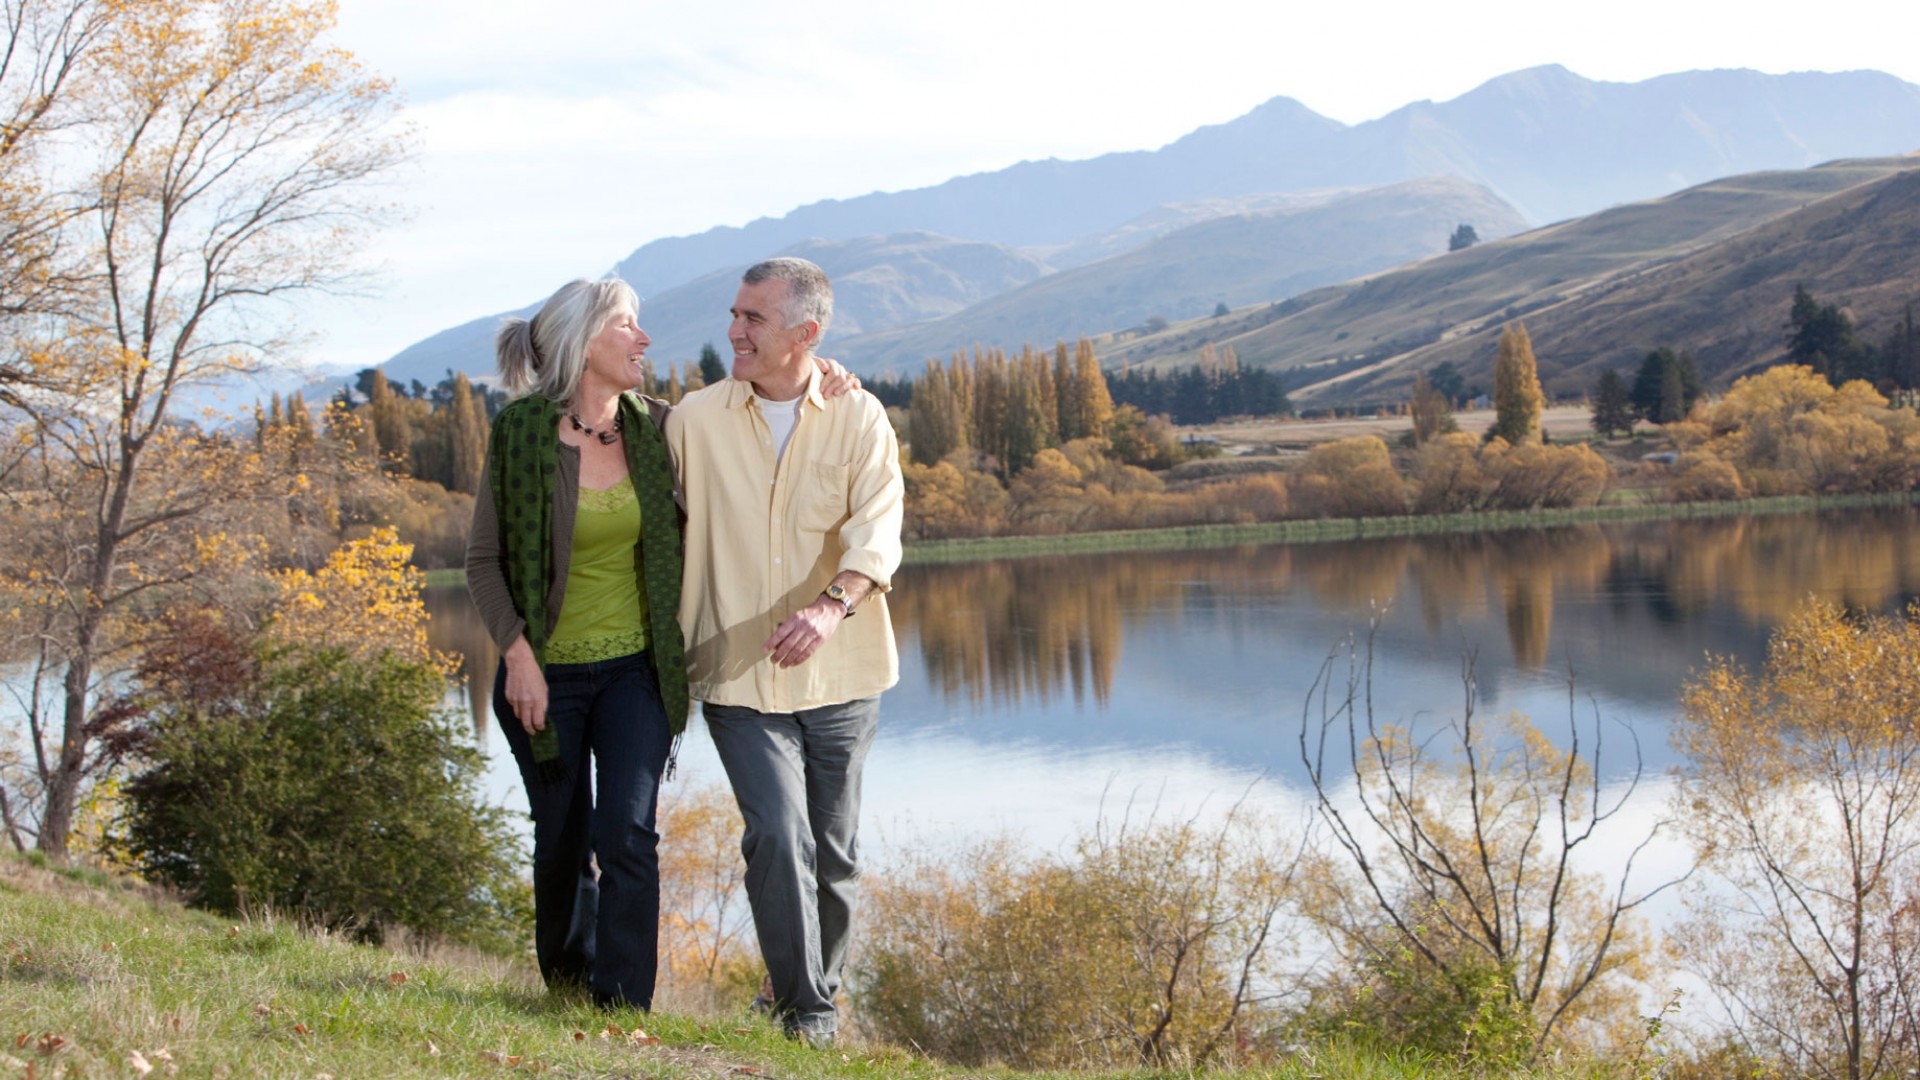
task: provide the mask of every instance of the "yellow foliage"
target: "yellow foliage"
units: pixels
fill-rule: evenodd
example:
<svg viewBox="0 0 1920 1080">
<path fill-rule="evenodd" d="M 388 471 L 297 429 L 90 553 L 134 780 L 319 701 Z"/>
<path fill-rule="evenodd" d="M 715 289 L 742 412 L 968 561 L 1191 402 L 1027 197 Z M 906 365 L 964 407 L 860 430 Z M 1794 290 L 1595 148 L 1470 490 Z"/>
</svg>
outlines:
<svg viewBox="0 0 1920 1080">
<path fill-rule="evenodd" d="M 1686 687 L 1674 740 L 1689 757 L 1676 803 L 1727 887 L 1698 904 L 1693 922 L 1674 938 L 1683 956 L 1716 988 L 1754 1018 L 1762 1049 L 1788 1061 L 1796 1074 L 1861 1075 L 1860 1064 L 1899 1054 L 1901 1072 L 1918 1064 L 1900 1013 L 1883 1003 L 1910 999 L 1920 987 L 1920 939 L 1911 916 L 1920 909 L 1920 728 L 1913 711 L 1920 668 L 1920 604 L 1902 618 L 1851 615 L 1833 603 L 1806 604 L 1774 632 L 1764 670 L 1755 675 L 1721 659 Z"/>
<path fill-rule="evenodd" d="M 1303 517 L 1339 518 L 1404 514 L 1406 510 L 1406 485 L 1394 469 L 1385 443 L 1373 435 L 1326 442 L 1313 448 L 1293 475 L 1290 492 L 1294 509 Z"/>
<path fill-rule="evenodd" d="M 1740 380 L 1688 430 L 1675 433 L 1677 445 L 1726 462 L 1737 471 L 1741 486 L 1755 495 L 1816 494 L 1908 490 L 1920 479 L 1920 422 L 1911 409 L 1895 409 L 1867 383 L 1855 379 L 1836 390 L 1808 366 L 1784 365 Z M 1696 476 L 1676 472 L 1674 498 L 1687 497 L 1684 492 L 1727 487 L 1718 474 L 1697 464 Z"/>
<path fill-rule="evenodd" d="M 409 565 L 411 546 L 401 542 L 392 527 L 380 527 L 366 538 L 348 542 L 335 550 L 317 573 L 294 568 L 272 575 L 280 595 L 279 610 L 268 626 L 269 639 L 278 644 L 309 648 L 338 648 L 352 655 L 370 657 L 389 650 L 408 660 L 434 659 L 451 669 L 450 658 L 432 656 L 427 644 L 427 611 L 421 596 L 423 575 Z"/>
</svg>

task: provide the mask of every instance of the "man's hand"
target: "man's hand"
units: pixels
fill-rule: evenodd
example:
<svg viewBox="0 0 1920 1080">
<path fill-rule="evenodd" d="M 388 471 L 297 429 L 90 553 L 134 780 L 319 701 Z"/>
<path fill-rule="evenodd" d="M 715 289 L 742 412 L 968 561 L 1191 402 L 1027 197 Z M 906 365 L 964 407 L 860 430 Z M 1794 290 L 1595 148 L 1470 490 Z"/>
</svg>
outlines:
<svg viewBox="0 0 1920 1080">
<path fill-rule="evenodd" d="M 548 703 L 548 689 L 543 672 L 526 638 L 522 635 L 503 654 L 507 672 L 504 694 L 518 721 L 530 737 L 545 728 Z"/>
<path fill-rule="evenodd" d="M 823 597 L 797 611 L 779 626 L 762 647 L 780 668 L 790 668 L 807 661 L 826 641 L 848 616 L 840 603 Z"/>
</svg>

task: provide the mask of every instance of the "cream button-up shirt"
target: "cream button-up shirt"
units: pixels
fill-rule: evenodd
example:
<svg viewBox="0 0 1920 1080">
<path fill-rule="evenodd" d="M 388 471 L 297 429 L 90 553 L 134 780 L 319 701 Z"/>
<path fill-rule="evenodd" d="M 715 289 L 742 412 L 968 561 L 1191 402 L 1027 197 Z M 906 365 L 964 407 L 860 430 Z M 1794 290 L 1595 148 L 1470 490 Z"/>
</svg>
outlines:
<svg viewBox="0 0 1920 1080">
<path fill-rule="evenodd" d="M 751 384 L 729 378 L 690 394 L 670 411 L 664 433 L 681 479 L 688 518 L 680 622 L 685 634 L 691 695 L 697 700 L 784 714 L 878 695 L 898 680 L 898 655 L 884 593 L 901 561 L 904 494 L 896 437 L 882 404 L 862 390 L 829 401 L 820 394 L 818 370 L 810 376 L 793 434 L 783 457 L 753 397 Z M 777 668 L 762 646 L 785 619 L 818 597 L 840 570 L 858 571 L 878 586 L 806 662 L 789 669 Z"/>
</svg>

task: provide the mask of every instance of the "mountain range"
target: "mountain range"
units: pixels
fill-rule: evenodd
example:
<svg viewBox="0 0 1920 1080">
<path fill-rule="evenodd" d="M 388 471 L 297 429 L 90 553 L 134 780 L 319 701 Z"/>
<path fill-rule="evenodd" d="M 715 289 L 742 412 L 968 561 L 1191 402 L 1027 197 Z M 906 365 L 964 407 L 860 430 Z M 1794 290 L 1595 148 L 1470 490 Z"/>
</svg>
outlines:
<svg viewBox="0 0 1920 1080">
<path fill-rule="evenodd" d="M 733 282 L 745 264 L 781 251 L 814 257 L 836 280 L 837 317 L 825 351 L 863 372 L 905 368 L 977 343 L 1009 347 L 1136 326 L 1151 318 L 1180 319 L 1199 309 L 1269 302 L 1443 252 L 1452 223 L 1468 223 L 1487 239 L 1748 172 L 1803 168 L 1837 158 L 1894 156 L 1920 147 L 1920 87 L 1878 72 L 1765 74 L 1749 71 L 1694 71 L 1632 83 L 1596 82 L 1552 65 L 1503 75 L 1450 102 L 1418 102 L 1365 124 L 1343 125 L 1278 97 L 1227 123 L 1201 128 L 1163 147 L 1075 161 L 1032 161 L 920 189 L 814 203 L 777 218 L 647 243 L 613 268 L 647 298 L 641 321 L 654 336 L 656 361 L 690 361 L 703 341 L 721 342 Z M 494 315 L 469 321 L 410 346 L 383 365 L 391 378 L 436 381 L 446 370 L 491 371 Z"/>
</svg>

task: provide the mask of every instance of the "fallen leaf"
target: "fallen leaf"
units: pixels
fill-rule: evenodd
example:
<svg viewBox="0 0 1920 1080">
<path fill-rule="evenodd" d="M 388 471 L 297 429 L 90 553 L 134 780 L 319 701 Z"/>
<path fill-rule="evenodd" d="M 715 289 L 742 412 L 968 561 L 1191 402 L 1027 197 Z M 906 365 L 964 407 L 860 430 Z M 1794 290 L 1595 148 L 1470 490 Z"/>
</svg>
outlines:
<svg viewBox="0 0 1920 1080">
<path fill-rule="evenodd" d="M 42 1036 L 36 1044 L 39 1051 L 44 1055 L 52 1055 L 60 1051 L 70 1044 L 68 1039 L 50 1032 Z"/>
<path fill-rule="evenodd" d="M 575 1042 L 583 1042 L 587 1037 L 586 1032 L 577 1030 L 572 1033 L 573 1038 Z"/>
<path fill-rule="evenodd" d="M 153 1071 L 153 1067 L 144 1056 L 137 1049 L 129 1054 L 128 1064 L 136 1074 L 143 1076 Z"/>
<path fill-rule="evenodd" d="M 30 1038 L 30 1033 L 21 1033 L 16 1040 L 16 1048 L 24 1048 Z"/>
<path fill-rule="evenodd" d="M 173 1061 L 173 1057 L 170 1053 L 168 1049 L 163 1047 L 152 1055 L 151 1060 L 155 1062 L 164 1063 L 169 1063 Z"/>
<path fill-rule="evenodd" d="M 101 947 L 103 952 L 107 952 L 112 953 L 115 949 L 115 943 L 111 941 L 108 941 L 103 943 Z"/>
<path fill-rule="evenodd" d="M 265 1003 L 256 1002 L 253 1006 L 253 1012 L 255 1016 L 263 1018 L 269 1016 L 272 1011 L 271 1007 Z"/>
<path fill-rule="evenodd" d="M 648 1035 L 643 1029 L 636 1028 L 627 1034 L 627 1040 L 635 1046 L 658 1045 L 661 1041 L 658 1037 Z"/>
<path fill-rule="evenodd" d="M 407 982 L 409 977 L 404 971 L 395 971 L 387 976 L 387 981 L 390 986 L 398 987 Z"/>
<path fill-rule="evenodd" d="M 431 1040 L 427 1040 L 426 1043 L 428 1056 L 432 1057 L 440 1055 L 440 1051 L 436 1044 Z"/>
<path fill-rule="evenodd" d="M 603 1034 L 613 1037 L 619 1037 L 625 1034 L 623 1030 L 615 1024 L 609 1022 L 603 1030 Z"/>
<path fill-rule="evenodd" d="M 291 1029 L 297 1034 L 304 1036 L 310 1034 L 311 1030 L 303 1023 L 296 1022 Z"/>
<path fill-rule="evenodd" d="M 240 935 L 241 931 L 240 927 L 236 925 L 232 925 L 229 930 L 227 936 L 230 940 L 236 938 Z"/>
</svg>

